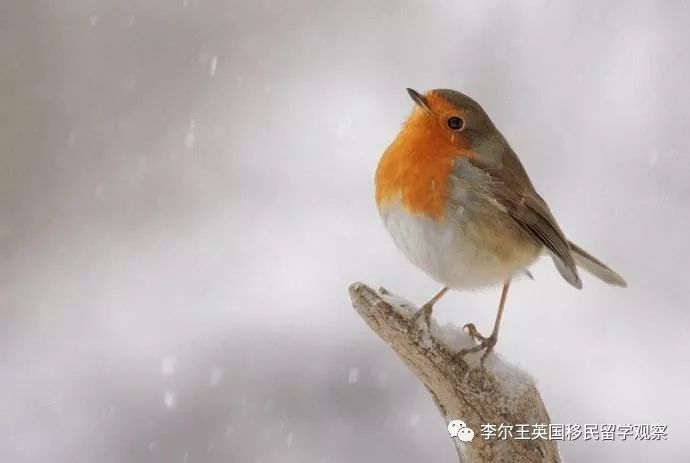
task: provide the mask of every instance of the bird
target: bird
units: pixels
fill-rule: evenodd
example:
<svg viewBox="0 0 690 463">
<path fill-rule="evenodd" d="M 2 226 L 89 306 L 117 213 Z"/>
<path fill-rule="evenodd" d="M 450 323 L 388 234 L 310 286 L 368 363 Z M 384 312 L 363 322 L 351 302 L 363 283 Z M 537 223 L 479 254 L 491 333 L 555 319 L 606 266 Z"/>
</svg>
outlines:
<svg viewBox="0 0 690 463">
<path fill-rule="evenodd" d="M 573 287 L 581 290 L 582 282 L 578 270 L 582 269 L 608 284 L 623 287 L 628 285 L 620 275 L 582 248 L 567 239 L 544 199 L 537 192 L 519 158 L 480 104 L 468 95 L 449 89 L 434 89 L 422 94 L 408 87 L 407 91 L 414 103 L 412 111 L 397 135 L 381 156 L 375 174 L 375 198 L 379 214 L 392 239 L 409 261 L 441 285 L 442 289 L 418 309 L 412 318 L 416 322 L 421 316 L 429 323 L 434 305 L 450 290 L 463 290 L 502 286 L 492 333 L 488 336 L 483 336 L 472 322 L 463 326 L 476 344 L 457 353 L 460 357 L 482 351 L 481 366 L 495 347 L 511 281 L 521 274 L 531 275 L 528 269 L 541 255 L 550 256 L 561 276 Z"/>
</svg>

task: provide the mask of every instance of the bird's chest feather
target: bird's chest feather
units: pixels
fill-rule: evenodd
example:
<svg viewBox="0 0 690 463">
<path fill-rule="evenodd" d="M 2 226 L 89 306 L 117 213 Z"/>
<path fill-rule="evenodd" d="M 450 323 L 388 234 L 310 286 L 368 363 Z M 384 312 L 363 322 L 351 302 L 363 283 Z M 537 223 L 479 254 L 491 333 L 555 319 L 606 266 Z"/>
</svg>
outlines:
<svg viewBox="0 0 690 463">
<path fill-rule="evenodd" d="M 457 208 L 439 220 L 426 215 L 410 213 L 401 201 L 389 201 L 379 212 L 387 229 L 397 246 L 411 262 L 441 284 L 458 289 L 475 288 L 500 284 L 534 262 L 540 251 L 536 246 L 526 246 L 516 240 L 513 230 L 500 221 L 485 221 L 472 206 Z"/>
<path fill-rule="evenodd" d="M 468 240 L 457 223 L 452 223 L 446 220 L 438 220 L 426 215 L 410 213 L 401 201 L 389 203 L 379 211 L 386 227 L 398 248 L 403 252 L 412 263 L 443 284 L 456 287 L 465 285 L 461 283 L 463 276 L 471 276 L 470 270 L 476 262 L 479 249 L 475 244 Z"/>
</svg>

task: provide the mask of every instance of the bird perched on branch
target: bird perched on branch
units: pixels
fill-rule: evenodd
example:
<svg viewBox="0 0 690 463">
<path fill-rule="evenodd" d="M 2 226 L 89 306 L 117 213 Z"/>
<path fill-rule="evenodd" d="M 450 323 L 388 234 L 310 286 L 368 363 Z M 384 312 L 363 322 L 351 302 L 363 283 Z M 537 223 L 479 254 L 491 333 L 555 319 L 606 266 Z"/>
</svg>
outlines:
<svg viewBox="0 0 690 463">
<path fill-rule="evenodd" d="M 450 289 L 468 289 L 502 284 L 502 291 L 492 334 L 486 337 L 481 335 L 472 322 L 464 326 L 478 344 L 462 351 L 458 355 L 484 350 L 481 363 L 495 346 L 511 279 L 526 270 L 540 255 L 549 254 L 563 278 L 575 288 L 582 288 L 578 266 L 607 283 L 618 286 L 627 286 L 618 274 L 581 248 L 567 240 L 544 200 L 535 190 L 519 159 L 481 106 L 468 96 L 454 90 L 436 89 L 423 94 L 407 89 L 416 106 L 399 133 L 380 159 L 375 178 L 377 207 L 386 227 L 397 245 L 412 263 L 443 285 L 442 289 L 417 312 L 415 320 L 422 316 L 429 321 L 434 304 Z"/>
</svg>

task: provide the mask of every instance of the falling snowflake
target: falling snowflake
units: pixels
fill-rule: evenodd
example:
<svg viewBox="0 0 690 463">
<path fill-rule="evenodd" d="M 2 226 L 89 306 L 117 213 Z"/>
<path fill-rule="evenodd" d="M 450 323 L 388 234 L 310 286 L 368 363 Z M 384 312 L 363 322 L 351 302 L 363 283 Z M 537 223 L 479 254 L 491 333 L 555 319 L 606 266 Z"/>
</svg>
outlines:
<svg viewBox="0 0 690 463">
<path fill-rule="evenodd" d="M 189 123 L 188 129 L 185 138 L 185 145 L 188 149 L 192 149 L 194 148 L 195 140 L 195 135 L 196 123 L 194 119 L 191 119 Z"/>
<path fill-rule="evenodd" d="M 407 422 L 408 426 L 413 427 L 417 426 L 420 420 L 420 415 L 415 413 L 410 415 Z"/>
<path fill-rule="evenodd" d="M 218 64 L 218 56 L 213 56 L 210 61 L 209 70 L 210 76 L 214 76 L 216 72 Z"/>
<path fill-rule="evenodd" d="M 359 376 L 359 372 L 358 368 L 353 367 L 349 369 L 348 380 L 348 384 L 354 384 L 358 382 Z"/>
<path fill-rule="evenodd" d="M 165 391 L 164 395 L 163 396 L 163 401 L 166 408 L 171 409 L 176 408 L 177 404 L 177 401 L 176 396 L 173 392 L 169 391 Z"/>
</svg>

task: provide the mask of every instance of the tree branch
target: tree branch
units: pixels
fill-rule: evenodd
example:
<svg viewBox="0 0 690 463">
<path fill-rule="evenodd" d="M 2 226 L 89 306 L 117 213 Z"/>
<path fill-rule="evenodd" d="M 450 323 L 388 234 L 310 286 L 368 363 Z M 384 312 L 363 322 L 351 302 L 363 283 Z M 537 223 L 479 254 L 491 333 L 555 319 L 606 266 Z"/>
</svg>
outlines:
<svg viewBox="0 0 690 463">
<path fill-rule="evenodd" d="M 529 376 L 492 354 L 485 361 L 486 368 L 479 368 L 478 355 L 470 355 L 461 360 L 453 357 L 460 348 L 474 346 L 472 338 L 454 325 L 440 328 L 433 320 L 430 328 L 421 318 L 414 326 L 410 319 L 417 307 L 381 289 L 379 293 L 360 283 L 353 283 L 349 289 L 353 306 L 373 331 L 393 349 L 413 373 L 428 389 L 446 423 L 461 418 L 476 434 L 471 443 L 465 443 L 453 437 L 460 463 L 507 462 L 519 463 L 538 462 L 561 462 L 556 441 L 538 438 L 525 440 L 513 438 L 503 439 L 495 437 L 487 440 L 480 435 L 481 425 L 489 423 L 495 425 L 544 424 L 548 427 L 550 419 L 533 380 Z"/>
</svg>

